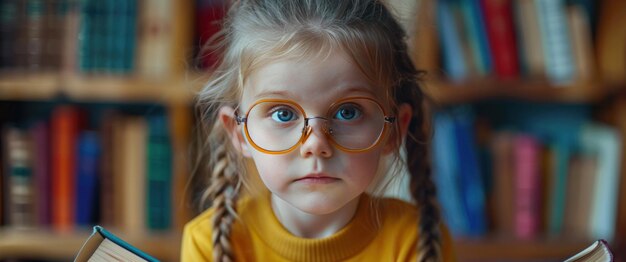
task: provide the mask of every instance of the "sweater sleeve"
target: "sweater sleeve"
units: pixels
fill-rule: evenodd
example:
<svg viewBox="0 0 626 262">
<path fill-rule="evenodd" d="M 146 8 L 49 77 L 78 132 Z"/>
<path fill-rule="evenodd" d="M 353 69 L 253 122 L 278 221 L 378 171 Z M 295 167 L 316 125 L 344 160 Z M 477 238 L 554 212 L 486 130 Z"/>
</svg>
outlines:
<svg viewBox="0 0 626 262">
<path fill-rule="evenodd" d="M 210 235 L 211 237 L 211 228 L 207 219 L 202 219 L 207 217 L 207 213 L 201 215 L 187 224 L 184 229 L 182 238 L 181 255 L 181 262 L 192 261 L 212 261 L 212 245 Z"/>
</svg>

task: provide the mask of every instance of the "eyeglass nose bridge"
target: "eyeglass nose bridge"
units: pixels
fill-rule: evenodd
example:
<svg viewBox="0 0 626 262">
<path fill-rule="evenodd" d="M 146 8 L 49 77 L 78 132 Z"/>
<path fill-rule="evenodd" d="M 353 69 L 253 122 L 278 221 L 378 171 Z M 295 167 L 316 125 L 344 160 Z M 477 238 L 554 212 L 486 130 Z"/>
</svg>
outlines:
<svg viewBox="0 0 626 262">
<path fill-rule="evenodd" d="M 323 120 L 326 122 L 325 123 L 322 127 L 322 129 L 326 135 L 331 135 L 333 132 L 332 128 L 330 128 L 328 122 L 331 120 L 325 117 L 308 117 L 310 118 L 305 118 L 305 123 L 303 129 L 302 142 L 306 141 L 311 134 L 313 130 L 312 126 L 309 123 L 310 120 L 314 120 L 316 119 Z"/>
</svg>

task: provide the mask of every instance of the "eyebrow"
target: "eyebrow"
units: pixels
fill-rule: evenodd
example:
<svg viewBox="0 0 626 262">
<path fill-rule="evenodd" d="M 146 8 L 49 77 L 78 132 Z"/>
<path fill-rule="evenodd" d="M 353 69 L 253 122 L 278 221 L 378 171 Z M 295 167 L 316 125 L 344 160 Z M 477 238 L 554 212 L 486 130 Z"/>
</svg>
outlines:
<svg viewBox="0 0 626 262">
<path fill-rule="evenodd" d="M 282 97 L 286 97 L 295 100 L 298 96 L 292 92 L 288 90 L 266 90 L 268 91 L 263 91 L 259 93 L 254 96 L 256 99 L 275 96 Z M 374 98 L 377 97 L 376 93 L 364 86 L 359 85 L 357 86 L 351 86 L 346 88 L 338 93 L 337 95 L 340 95 L 354 93 L 365 93 Z"/>
</svg>

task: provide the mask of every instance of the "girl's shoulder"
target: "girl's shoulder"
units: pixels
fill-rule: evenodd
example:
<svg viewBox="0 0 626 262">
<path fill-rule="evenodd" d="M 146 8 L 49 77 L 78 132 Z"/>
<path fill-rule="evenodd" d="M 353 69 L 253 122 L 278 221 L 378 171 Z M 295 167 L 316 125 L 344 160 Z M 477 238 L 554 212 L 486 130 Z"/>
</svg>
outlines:
<svg viewBox="0 0 626 262">
<path fill-rule="evenodd" d="M 413 204 L 400 199 L 392 198 L 386 198 L 373 198 L 375 205 L 380 210 L 380 214 L 386 219 L 395 220 L 411 220 L 419 218 L 419 213 L 417 207 Z"/>
</svg>

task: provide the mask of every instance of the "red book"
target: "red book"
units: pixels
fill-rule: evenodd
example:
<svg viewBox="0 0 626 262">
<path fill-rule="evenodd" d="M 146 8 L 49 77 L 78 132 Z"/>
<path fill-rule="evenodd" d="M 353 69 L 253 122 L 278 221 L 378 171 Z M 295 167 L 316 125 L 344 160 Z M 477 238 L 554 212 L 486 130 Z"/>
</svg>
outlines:
<svg viewBox="0 0 626 262">
<path fill-rule="evenodd" d="M 519 71 L 519 67 L 512 12 L 512 5 L 510 0 L 481 0 L 481 6 L 483 10 L 487 36 L 492 56 L 494 70 L 499 78 L 508 79 L 517 78 Z"/>
<path fill-rule="evenodd" d="M 76 141 L 79 123 L 79 115 L 77 109 L 69 106 L 62 106 L 55 109 L 52 115 L 51 126 L 50 140 L 51 164 L 51 183 L 52 201 L 51 205 L 52 215 L 52 224 L 54 229 L 61 231 L 71 230 L 75 220 L 75 173 Z"/>
</svg>

